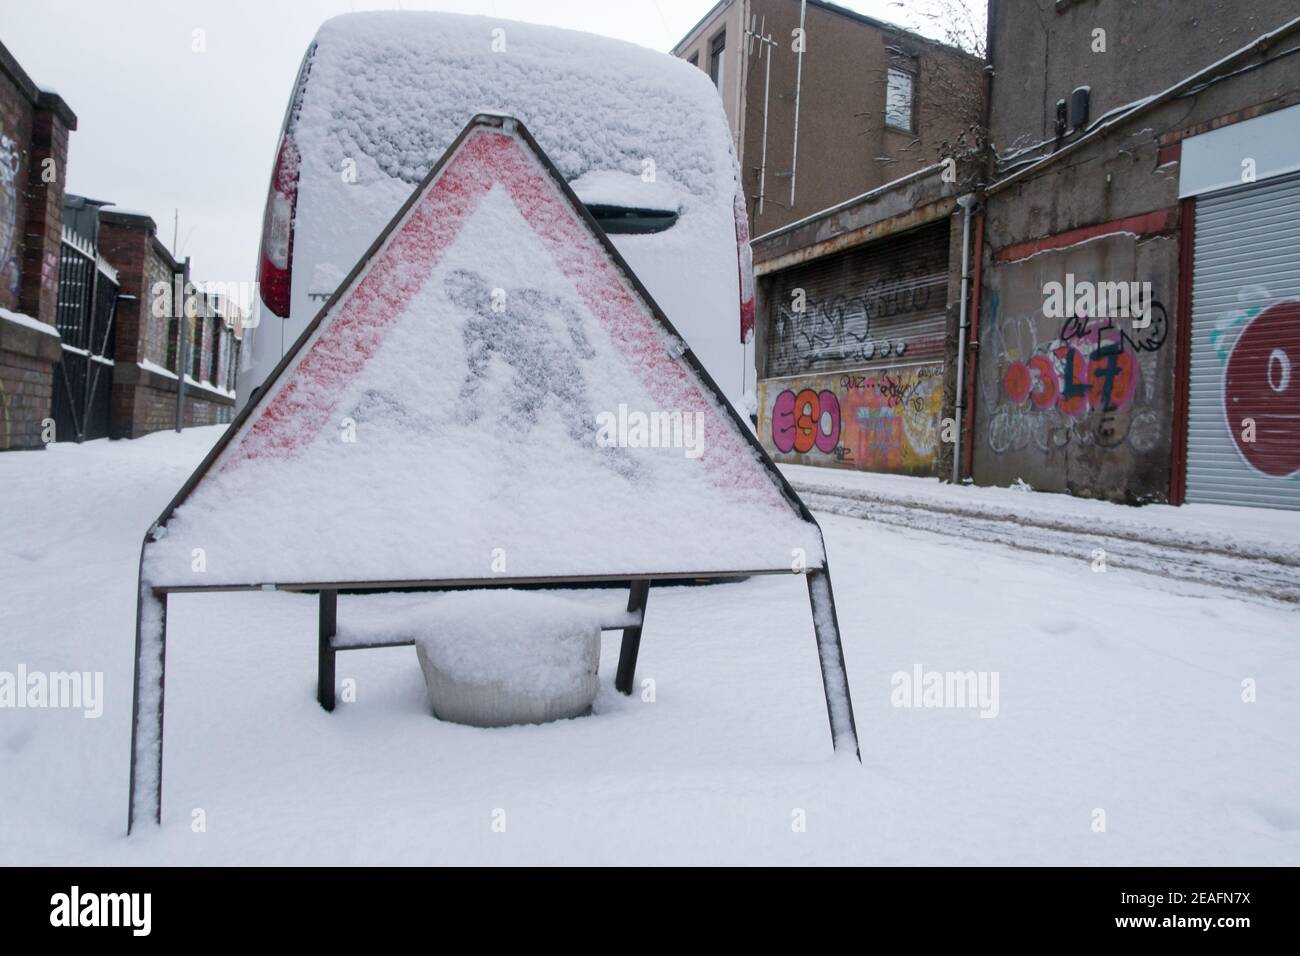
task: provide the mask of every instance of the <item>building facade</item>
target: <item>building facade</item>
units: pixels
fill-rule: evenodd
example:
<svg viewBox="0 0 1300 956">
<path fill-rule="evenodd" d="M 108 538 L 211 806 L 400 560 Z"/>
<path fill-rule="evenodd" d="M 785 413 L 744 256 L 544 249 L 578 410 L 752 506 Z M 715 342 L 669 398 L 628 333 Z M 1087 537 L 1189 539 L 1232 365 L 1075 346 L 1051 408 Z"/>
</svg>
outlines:
<svg viewBox="0 0 1300 956">
<path fill-rule="evenodd" d="M 4 46 L 0 44 L 0 450 L 40 448 L 49 440 L 55 369 L 63 351 L 56 327 L 58 273 L 62 235 L 62 216 L 69 132 L 76 129 L 77 119 L 59 95 L 38 88 Z"/>
<path fill-rule="evenodd" d="M 757 328 L 758 433 L 766 449 L 780 462 L 920 476 L 946 475 L 950 472 L 955 413 L 957 337 L 961 295 L 960 262 L 966 215 L 958 201 L 973 175 L 964 164 L 949 178 L 944 166 L 928 169 L 768 235 L 754 243 L 756 284 L 762 294 Z"/>
<path fill-rule="evenodd" d="M 758 433 L 770 455 L 782 462 L 918 475 L 944 474 L 952 461 L 942 435 L 952 430 L 960 286 L 957 270 L 964 214 L 958 215 L 957 197 L 971 186 L 979 125 L 983 61 L 967 53 L 829 3 L 793 0 L 734 0 L 717 5 L 673 51 L 713 75 L 733 126 L 749 217 L 756 278 L 755 401 Z"/>
<path fill-rule="evenodd" d="M 1174 5 L 1111 0 L 990 0 L 989 51 L 993 71 L 988 116 L 993 155 L 977 225 L 978 249 L 969 363 L 972 367 L 964 464 L 978 484 L 1003 485 L 1022 479 L 1036 489 L 1128 502 L 1210 502 L 1300 508 L 1300 229 L 1300 11 L 1292 0 L 1266 0 L 1246 5 L 1216 0 L 1190 0 Z"/>
<path fill-rule="evenodd" d="M 708 72 L 718 86 L 733 133 L 750 220 L 750 236 L 757 237 L 916 172 L 962 150 L 978 122 L 982 60 L 889 23 L 819 0 L 722 0 L 671 51 Z"/>
</svg>

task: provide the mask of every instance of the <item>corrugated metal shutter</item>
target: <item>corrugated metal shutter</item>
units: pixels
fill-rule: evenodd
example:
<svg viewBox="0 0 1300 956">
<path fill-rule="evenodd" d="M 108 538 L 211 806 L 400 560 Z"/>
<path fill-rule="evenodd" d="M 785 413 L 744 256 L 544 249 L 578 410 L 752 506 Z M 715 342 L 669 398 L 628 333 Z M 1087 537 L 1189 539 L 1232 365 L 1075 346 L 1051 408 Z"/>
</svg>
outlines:
<svg viewBox="0 0 1300 956">
<path fill-rule="evenodd" d="M 1197 198 L 1195 235 L 1187 483 L 1187 501 L 1300 509 L 1300 174 Z"/>
<path fill-rule="evenodd" d="M 906 361 L 942 361 L 947 299 L 949 224 L 945 221 L 776 273 L 768 286 L 765 377 L 771 378 L 834 370 L 871 368 Z M 804 312 L 795 311 L 795 289 L 803 289 Z"/>
</svg>

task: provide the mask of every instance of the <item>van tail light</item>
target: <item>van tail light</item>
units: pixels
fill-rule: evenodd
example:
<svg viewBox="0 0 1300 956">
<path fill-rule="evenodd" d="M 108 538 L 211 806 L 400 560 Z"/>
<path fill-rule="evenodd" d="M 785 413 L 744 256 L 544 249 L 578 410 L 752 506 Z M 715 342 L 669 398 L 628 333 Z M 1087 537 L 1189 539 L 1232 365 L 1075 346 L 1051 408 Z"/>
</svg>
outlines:
<svg viewBox="0 0 1300 956">
<path fill-rule="evenodd" d="M 750 247 L 746 205 L 742 191 L 738 190 L 734 202 L 735 227 L 738 257 L 740 307 L 739 312 L 739 330 L 741 343 L 746 344 L 754 334 L 755 312 L 753 267 L 752 252 Z"/>
<path fill-rule="evenodd" d="M 261 299 L 271 313 L 286 319 L 290 311 L 294 227 L 299 175 L 299 155 L 291 135 L 287 131 L 281 138 L 264 212 L 258 277 Z"/>
</svg>

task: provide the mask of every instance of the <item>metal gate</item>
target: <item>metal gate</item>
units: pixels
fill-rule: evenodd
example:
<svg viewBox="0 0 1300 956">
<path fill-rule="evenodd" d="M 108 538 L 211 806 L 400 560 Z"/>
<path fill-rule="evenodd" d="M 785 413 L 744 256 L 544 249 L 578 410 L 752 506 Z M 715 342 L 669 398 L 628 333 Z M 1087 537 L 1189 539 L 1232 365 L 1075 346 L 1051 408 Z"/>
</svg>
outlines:
<svg viewBox="0 0 1300 956">
<path fill-rule="evenodd" d="M 112 372 L 114 363 L 115 313 L 119 284 L 118 273 L 97 254 L 93 244 L 65 228 L 61 246 L 56 324 L 62 338 L 63 357 L 55 369 L 53 405 L 57 441 L 79 441 L 108 436 L 110 427 Z"/>
<path fill-rule="evenodd" d="M 1186 500 L 1300 510 L 1300 174 L 1198 197 L 1196 207 L 1191 334 Z"/>
</svg>

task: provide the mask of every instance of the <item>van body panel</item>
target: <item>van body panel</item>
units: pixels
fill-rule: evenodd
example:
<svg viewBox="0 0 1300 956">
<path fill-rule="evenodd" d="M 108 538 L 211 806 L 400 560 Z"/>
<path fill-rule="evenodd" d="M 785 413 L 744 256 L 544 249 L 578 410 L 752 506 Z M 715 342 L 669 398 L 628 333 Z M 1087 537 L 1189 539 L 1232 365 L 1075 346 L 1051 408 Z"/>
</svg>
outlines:
<svg viewBox="0 0 1300 956">
<path fill-rule="evenodd" d="M 648 234 L 613 234 L 609 237 L 734 405 L 745 412 L 745 350 L 740 340 L 740 295 L 735 216 L 738 170 L 722 103 L 705 73 L 679 59 L 624 42 L 578 32 L 474 16 L 401 12 L 346 14 L 323 24 L 304 63 L 284 128 L 299 153 L 289 317 L 282 319 L 265 309 L 246 346 L 238 386 L 241 408 L 472 116 L 488 111 L 521 118 L 583 201 L 677 213 L 671 227 Z"/>
</svg>

